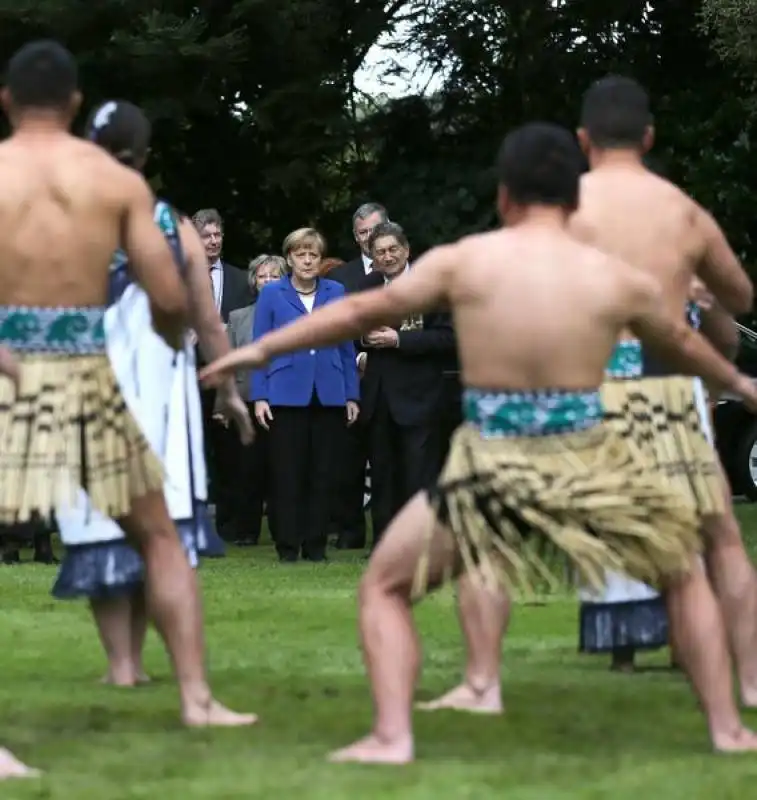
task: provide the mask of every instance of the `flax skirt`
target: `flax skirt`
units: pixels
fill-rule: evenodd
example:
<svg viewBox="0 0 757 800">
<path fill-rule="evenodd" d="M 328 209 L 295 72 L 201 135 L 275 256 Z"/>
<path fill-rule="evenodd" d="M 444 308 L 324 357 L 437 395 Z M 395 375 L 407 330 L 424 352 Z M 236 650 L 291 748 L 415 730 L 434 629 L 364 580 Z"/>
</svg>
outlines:
<svg viewBox="0 0 757 800">
<path fill-rule="evenodd" d="M 623 438 L 611 424 L 603 423 L 584 431 L 541 437 L 483 438 L 477 428 L 463 424 L 455 433 L 446 464 L 436 488 L 428 494 L 439 522 L 451 531 L 465 571 L 486 584 L 531 590 L 535 581 L 559 584 L 560 575 L 554 575 L 547 564 L 565 560 L 547 556 L 564 555 L 585 584 L 599 590 L 604 584 L 606 570 L 628 574 L 651 585 L 661 585 L 668 579 L 687 574 L 701 549 L 696 512 L 669 485 L 659 480 L 632 441 Z M 415 586 L 415 596 L 425 593 L 428 561 L 424 555 L 419 563 Z"/>
<path fill-rule="evenodd" d="M 711 425 L 707 406 L 692 377 L 674 377 L 610 380 L 602 386 L 602 399 L 607 419 L 624 439 L 632 441 L 642 452 L 660 478 L 664 480 L 692 505 L 699 516 L 723 513 L 726 507 L 717 454 L 710 440 Z"/>
<path fill-rule="evenodd" d="M 21 374 L 18 390 L 5 378 L 0 378 L 0 524 L 11 524 L 37 517 L 49 518 L 57 506 L 68 507 L 76 503 L 78 487 L 84 487 L 96 509 L 113 518 L 124 517 L 131 509 L 132 499 L 163 487 L 163 467 L 153 453 L 125 403 L 106 355 L 16 354 Z"/>
</svg>

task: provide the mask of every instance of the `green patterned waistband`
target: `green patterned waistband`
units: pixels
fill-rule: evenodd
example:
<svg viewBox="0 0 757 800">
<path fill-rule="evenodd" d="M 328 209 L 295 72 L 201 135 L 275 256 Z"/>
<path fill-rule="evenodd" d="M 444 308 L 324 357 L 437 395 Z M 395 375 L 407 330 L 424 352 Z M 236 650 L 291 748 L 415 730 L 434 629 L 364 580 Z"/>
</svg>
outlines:
<svg viewBox="0 0 757 800">
<path fill-rule="evenodd" d="M 484 438 L 492 438 L 514 436 L 546 436 L 563 434 L 587 429 L 600 423 L 603 418 L 603 409 L 598 390 L 578 391 L 552 390 L 526 391 L 487 391 L 468 387 L 463 393 L 463 411 L 465 420 L 478 428 Z"/>
<path fill-rule="evenodd" d="M 637 340 L 624 340 L 617 343 L 605 370 L 606 377 L 614 379 L 634 378 L 641 377 L 643 370 L 643 355 L 641 343 Z"/>
<path fill-rule="evenodd" d="M 14 306 L 0 306 L 0 342 L 19 352 L 31 352 L 80 355 L 100 354 L 105 352 L 105 340 L 104 323 L 105 307 L 65 307 L 49 308 Z"/>
</svg>

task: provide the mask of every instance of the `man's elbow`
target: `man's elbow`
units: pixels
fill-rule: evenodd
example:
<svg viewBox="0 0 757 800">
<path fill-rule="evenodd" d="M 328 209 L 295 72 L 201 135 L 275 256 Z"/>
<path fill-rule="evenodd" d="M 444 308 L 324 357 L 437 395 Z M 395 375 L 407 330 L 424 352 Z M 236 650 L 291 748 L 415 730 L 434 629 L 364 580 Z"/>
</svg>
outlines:
<svg viewBox="0 0 757 800">
<path fill-rule="evenodd" d="M 716 297 L 725 310 L 734 315 L 739 315 L 748 313 L 752 310 L 754 299 L 754 288 L 751 280 L 745 275 L 743 279 L 729 292 L 727 298 Z"/>
</svg>

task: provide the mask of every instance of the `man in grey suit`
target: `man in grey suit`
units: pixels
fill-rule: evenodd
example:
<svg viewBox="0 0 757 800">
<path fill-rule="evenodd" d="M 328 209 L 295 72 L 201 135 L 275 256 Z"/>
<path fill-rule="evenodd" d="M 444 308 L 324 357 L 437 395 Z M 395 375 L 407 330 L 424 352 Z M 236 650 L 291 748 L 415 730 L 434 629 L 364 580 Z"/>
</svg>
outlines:
<svg viewBox="0 0 757 800">
<path fill-rule="evenodd" d="M 254 545 L 258 543 L 261 533 L 263 509 L 265 503 L 269 524 L 272 518 L 268 501 L 269 473 L 267 432 L 256 426 L 256 439 L 250 446 L 243 446 L 237 438 L 229 437 L 229 447 L 237 449 L 233 463 L 238 466 L 238 473 L 230 488 L 229 497 L 231 517 L 227 527 L 237 545 Z M 251 343 L 257 296 L 263 286 L 284 276 L 286 269 L 286 260 L 280 256 L 263 254 L 253 260 L 248 267 L 248 279 L 253 301 L 248 305 L 230 312 L 227 331 L 232 349 Z M 253 405 L 250 400 L 250 370 L 239 370 L 235 376 L 237 388 L 254 417 Z"/>
</svg>

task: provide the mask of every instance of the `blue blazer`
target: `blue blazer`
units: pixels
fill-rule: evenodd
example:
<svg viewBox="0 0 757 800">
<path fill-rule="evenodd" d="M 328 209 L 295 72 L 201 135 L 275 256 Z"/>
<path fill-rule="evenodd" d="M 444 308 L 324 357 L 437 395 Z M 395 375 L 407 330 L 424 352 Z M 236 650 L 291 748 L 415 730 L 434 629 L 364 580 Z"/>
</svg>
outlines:
<svg viewBox="0 0 757 800">
<path fill-rule="evenodd" d="M 310 405 L 314 392 L 323 406 L 345 406 L 347 401 L 359 401 L 359 382 L 353 341 L 346 341 L 337 346 L 300 351 L 275 358 L 265 369 L 252 371 L 250 396 L 253 401 L 266 400 L 272 406 L 305 407 Z M 263 287 L 257 302 L 252 334 L 254 340 L 269 332 L 285 326 L 308 313 L 288 277 Z M 314 310 L 345 295 L 344 287 L 335 281 L 319 278 L 314 303 Z"/>
</svg>

